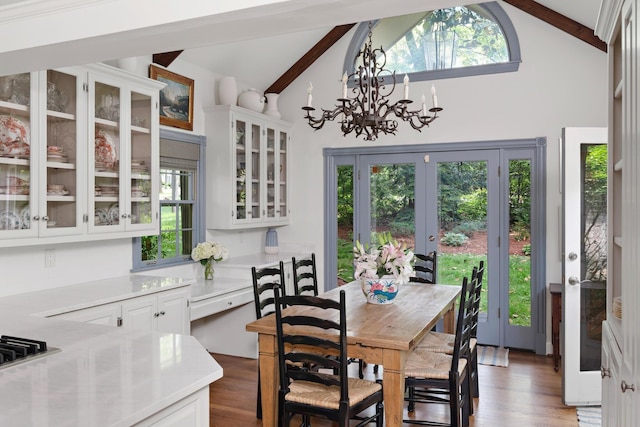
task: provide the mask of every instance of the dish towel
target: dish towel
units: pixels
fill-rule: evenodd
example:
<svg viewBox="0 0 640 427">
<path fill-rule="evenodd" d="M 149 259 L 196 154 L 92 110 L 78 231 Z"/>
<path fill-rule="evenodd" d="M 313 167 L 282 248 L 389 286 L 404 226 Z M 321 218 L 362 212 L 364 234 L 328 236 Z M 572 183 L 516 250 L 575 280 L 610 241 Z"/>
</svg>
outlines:
<svg viewBox="0 0 640 427">
<path fill-rule="evenodd" d="M 578 407 L 576 408 L 579 427 L 601 427 L 601 406 L 591 406 L 589 407 Z"/>
<path fill-rule="evenodd" d="M 501 347 L 485 346 L 479 345 L 477 350 L 478 356 L 478 363 L 484 365 L 496 366 L 503 367 L 507 367 L 509 363 L 508 356 L 509 350 L 505 348 Z"/>
</svg>

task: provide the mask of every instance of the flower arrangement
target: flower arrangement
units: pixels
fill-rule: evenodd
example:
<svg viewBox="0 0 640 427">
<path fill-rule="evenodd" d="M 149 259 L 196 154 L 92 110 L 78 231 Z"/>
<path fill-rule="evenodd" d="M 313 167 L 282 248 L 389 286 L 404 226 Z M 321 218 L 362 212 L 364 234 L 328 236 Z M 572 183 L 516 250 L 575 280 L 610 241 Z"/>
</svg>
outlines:
<svg viewBox="0 0 640 427">
<path fill-rule="evenodd" d="M 212 262 L 219 262 L 227 259 L 229 255 L 228 249 L 221 244 L 216 242 L 202 242 L 197 244 L 191 253 L 191 258 L 205 266 L 205 279 L 211 280 L 213 277 L 213 273 Z"/>
<path fill-rule="evenodd" d="M 407 249 L 405 244 L 401 244 L 392 239 L 390 232 L 378 234 L 379 247 L 369 246 L 365 247 L 358 240 L 354 249 L 354 261 L 355 267 L 354 278 L 358 279 L 362 278 L 377 279 L 381 278 L 386 275 L 393 275 L 396 281 L 400 284 L 408 283 L 410 278 L 413 274 L 413 269 L 412 262 L 414 255 L 412 251 Z"/>
</svg>

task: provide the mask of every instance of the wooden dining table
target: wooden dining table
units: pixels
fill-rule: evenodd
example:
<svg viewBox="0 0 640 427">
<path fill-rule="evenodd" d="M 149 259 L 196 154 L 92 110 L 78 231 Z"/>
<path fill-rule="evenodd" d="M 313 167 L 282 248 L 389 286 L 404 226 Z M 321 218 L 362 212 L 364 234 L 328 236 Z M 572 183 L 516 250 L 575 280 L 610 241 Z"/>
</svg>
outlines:
<svg viewBox="0 0 640 427">
<path fill-rule="evenodd" d="M 324 293 L 320 297 L 339 300 L 339 292 L 344 289 L 346 296 L 348 357 L 362 359 L 371 364 L 383 366 L 383 386 L 386 426 L 401 426 L 403 418 L 404 388 L 405 381 L 404 368 L 407 353 L 443 318 L 445 332 L 453 333 L 455 322 L 455 304 L 461 290 L 461 286 L 410 283 L 401 286 L 397 296 L 392 304 L 379 305 L 367 303 L 358 281 L 354 281 Z M 275 316 L 270 315 L 246 324 L 246 331 L 259 333 L 259 355 L 262 407 L 262 425 L 266 427 L 277 427 L 277 393 L 279 382 Z M 295 310 L 297 306 L 285 310 Z"/>
</svg>

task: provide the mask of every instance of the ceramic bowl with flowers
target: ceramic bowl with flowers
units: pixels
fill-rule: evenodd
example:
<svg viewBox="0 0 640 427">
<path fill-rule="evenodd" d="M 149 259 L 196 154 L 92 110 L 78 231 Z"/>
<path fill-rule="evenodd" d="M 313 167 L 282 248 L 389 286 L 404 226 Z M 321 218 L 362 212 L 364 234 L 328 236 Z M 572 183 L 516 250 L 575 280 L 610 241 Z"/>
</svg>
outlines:
<svg viewBox="0 0 640 427">
<path fill-rule="evenodd" d="M 354 263 L 355 267 L 354 278 L 360 281 L 363 292 L 368 302 L 374 304 L 388 304 L 393 303 L 399 291 L 400 285 L 407 283 L 413 274 L 413 267 L 411 263 L 414 257 L 413 251 L 407 249 L 405 244 L 401 244 L 392 238 L 390 233 L 380 233 L 378 237 L 378 246 L 364 245 L 357 241 L 354 250 Z"/>
</svg>

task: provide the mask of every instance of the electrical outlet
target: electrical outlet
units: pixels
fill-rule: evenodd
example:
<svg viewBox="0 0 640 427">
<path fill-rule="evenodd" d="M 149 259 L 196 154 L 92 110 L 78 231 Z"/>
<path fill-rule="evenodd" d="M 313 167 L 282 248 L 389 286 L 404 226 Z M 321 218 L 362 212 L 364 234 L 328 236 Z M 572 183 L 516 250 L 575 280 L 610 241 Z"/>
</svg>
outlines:
<svg viewBox="0 0 640 427">
<path fill-rule="evenodd" d="M 45 268 L 50 268 L 55 267 L 56 262 L 55 249 L 47 249 L 44 251 L 45 255 Z"/>
</svg>

